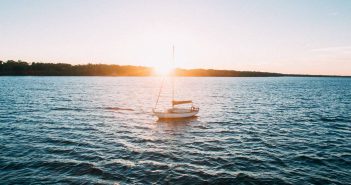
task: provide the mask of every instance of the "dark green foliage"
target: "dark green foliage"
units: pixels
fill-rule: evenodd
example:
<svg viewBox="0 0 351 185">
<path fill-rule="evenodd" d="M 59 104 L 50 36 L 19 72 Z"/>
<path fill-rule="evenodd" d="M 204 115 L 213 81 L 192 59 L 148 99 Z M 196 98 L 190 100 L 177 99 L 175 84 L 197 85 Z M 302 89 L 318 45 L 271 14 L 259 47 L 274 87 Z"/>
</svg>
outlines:
<svg viewBox="0 0 351 185">
<path fill-rule="evenodd" d="M 0 75 L 23 75 L 46 76 L 147 76 L 151 75 L 152 69 L 147 67 L 131 66 L 108 65 L 104 64 L 95 64 L 79 65 L 75 65 L 60 63 L 39 63 L 33 62 L 31 65 L 26 62 L 9 60 L 5 62 L 0 62 Z"/>
<path fill-rule="evenodd" d="M 0 60 L 0 76 L 11 75 L 22 75 L 45 76 L 148 76 L 153 75 L 152 68 L 148 67 L 136 66 L 122 66 L 118 65 L 96 64 L 79 65 L 75 65 L 60 63 L 38 63 L 34 62 L 31 64 L 20 60 L 16 61 L 10 60 L 4 62 Z M 193 69 L 189 70 L 181 69 L 176 69 L 176 76 L 193 76 L 216 77 L 267 77 L 290 76 L 298 76 L 296 77 L 311 76 L 322 77 L 327 75 L 306 75 L 284 74 L 279 73 L 257 72 L 246 71 L 224 70 L 202 69 Z"/>
<path fill-rule="evenodd" d="M 269 77 L 280 76 L 284 76 L 284 74 L 275 73 L 259 72 L 238 71 L 232 70 L 223 70 L 203 69 L 193 69 L 189 70 L 181 69 L 177 69 L 175 73 L 179 76 L 199 76 L 218 77 Z"/>
</svg>

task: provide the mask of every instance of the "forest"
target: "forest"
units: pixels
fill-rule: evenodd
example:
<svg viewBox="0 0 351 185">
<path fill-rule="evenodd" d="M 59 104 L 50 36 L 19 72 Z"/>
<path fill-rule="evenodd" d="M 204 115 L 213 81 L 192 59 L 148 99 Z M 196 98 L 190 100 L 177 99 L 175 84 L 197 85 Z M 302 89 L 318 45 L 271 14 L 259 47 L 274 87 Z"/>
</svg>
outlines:
<svg viewBox="0 0 351 185">
<path fill-rule="evenodd" d="M 154 76 L 153 69 L 150 67 L 136 66 L 126 65 L 104 64 L 94 64 L 74 65 L 63 63 L 47 63 L 33 62 L 29 63 L 21 60 L 16 61 L 12 60 L 8 60 L 4 62 L 0 60 L 0 76 Z M 316 76 L 321 77 L 327 75 L 301 75 L 293 74 L 271 73 L 267 72 L 247 71 L 225 70 L 203 69 L 179 69 L 179 68 L 174 71 L 177 76 L 185 76 L 208 77 L 268 77 L 291 76 Z"/>
</svg>

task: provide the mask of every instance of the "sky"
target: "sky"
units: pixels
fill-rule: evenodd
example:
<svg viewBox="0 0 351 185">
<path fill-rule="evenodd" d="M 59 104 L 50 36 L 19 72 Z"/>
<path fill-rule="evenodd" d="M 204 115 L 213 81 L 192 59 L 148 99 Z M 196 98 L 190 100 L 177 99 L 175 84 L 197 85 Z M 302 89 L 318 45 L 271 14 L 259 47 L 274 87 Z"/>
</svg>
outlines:
<svg viewBox="0 0 351 185">
<path fill-rule="evenodd" d="M 274 72 L 298 74 L 351 75 L 351 0 L 245 0 L 138 0 L 61 0 L 57 1 L 39 0 L 0 0 L 0 60 L 22 60 L 30 62 L 45 62 L 78 64 L 95 63 L 150 66 L 167 66 L 171 64 L 172 58 L 172 45 L 175 45 L 175 66 L 182 68 L 203 68 Z"/>
</svg>

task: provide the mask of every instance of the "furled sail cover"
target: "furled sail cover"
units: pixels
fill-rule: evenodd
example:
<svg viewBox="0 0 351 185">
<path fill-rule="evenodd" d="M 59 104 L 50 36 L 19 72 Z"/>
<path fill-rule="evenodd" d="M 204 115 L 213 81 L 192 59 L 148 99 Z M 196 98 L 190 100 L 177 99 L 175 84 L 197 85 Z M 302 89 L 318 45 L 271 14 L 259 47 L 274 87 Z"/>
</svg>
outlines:
<svg viewBox="0 0 351 185">
<path fill-rule="evenodd" d="M 172 103 L 173 105 L 184 104 L 192 103 L 192 100 L 187 100 L 185 101 L 172 101 Z"/>
</svg>

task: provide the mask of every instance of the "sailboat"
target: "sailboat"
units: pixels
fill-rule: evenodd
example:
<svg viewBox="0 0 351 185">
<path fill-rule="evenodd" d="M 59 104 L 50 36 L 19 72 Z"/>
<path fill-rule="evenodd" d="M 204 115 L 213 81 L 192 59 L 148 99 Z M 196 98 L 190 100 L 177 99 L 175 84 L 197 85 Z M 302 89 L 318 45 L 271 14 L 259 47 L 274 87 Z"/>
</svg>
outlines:
<svg viewBox="0 0 351 185">
<path fill-rule="evenodd" d="M 199 107 L 195 107 L 192 100 L 175 100 L 174 92 L 174 77 L 175 75 L 173 71 L 172 76 L 172 99 L 171 103 L 172 107 L 162 111 L 157 111 L 156 109 L 158 104 L 162 89 L 164 81 L 163 79 L 161 86 L 161 87 L 159 91 L 157 100 L 155 106 L 155 108 L 153 108 L 153 112 L 155 116 L 156 116 L 160 119 L 177 119 L 194 117 L 199 111 Z M 187 108 L 181 108 L 177 106 L 179 105 L 183 105 L 186 104 L 191 105 Z M 173 65 L 175 60 L 174 49 L 174 45 L 173 47 Z"/>
</svg>

